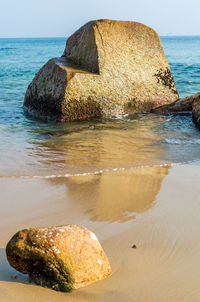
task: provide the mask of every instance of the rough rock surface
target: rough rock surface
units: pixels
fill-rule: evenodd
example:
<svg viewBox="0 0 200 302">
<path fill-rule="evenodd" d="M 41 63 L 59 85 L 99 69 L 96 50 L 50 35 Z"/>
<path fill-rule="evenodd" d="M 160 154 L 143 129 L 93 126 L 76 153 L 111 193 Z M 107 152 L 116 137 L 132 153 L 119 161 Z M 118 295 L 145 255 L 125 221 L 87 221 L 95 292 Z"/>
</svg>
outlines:
<svg viewBox="0 0 200 302">
<path fill-rule="evenodd" d="M 197 127 L 200 129 L 200 92 L 198 95 L 197 93 L 195 100 L 194 99 L 192 110 L 193 120 Z"/>
<path fill-rule="evenodd" d="M 144 112 L 162 105 L 171 103 L 178 99 L 178 95 L 170 69 L 168 64 L 159 38 L 156 32 L 152 29 L 142 24 L 136 22 L 103 20 L 96 20 L 86 24 L 73 34 L 67 41 L 64 53 L 61 58 L 55 58 L 48 61 L 36 75 L 27 90 L 24 103 L 24 109 L 31 114 L 43 118 L 52 118 L 58 121 L 65 121 L 82 120 L 105 116 L 110 116 L 118 114 Z"/>
<path fill-rule="evenodd" d="M 179 99 L 174 102 L 170 104 L 165 105 L 151 110 L 152 113 L 165 114 L 181 114 L 185 112 L 191 112 L 193 107 L 194 102 L 199 100 L 200 96 L 200 92 L 197 93 L 191 96 L 186 97 L 182 99 Z"/>
<path fill-rule="evenodd" d="M 105 278 L 111 274 L 111 269 L 107 258 L 95 234 L 81 226 L 73 225 L 65 225 L 61 226 L 48 228 L 33 228 L 20 231 L 14 235 L 7 245 L 6 250 L 8 261 L 15 269 L 25 274 L 29 274 L 31 280 L 40 285 L 62 291 L 69 291 L 73 289 L 79 288 L 94 282 Z"/>
</svg>

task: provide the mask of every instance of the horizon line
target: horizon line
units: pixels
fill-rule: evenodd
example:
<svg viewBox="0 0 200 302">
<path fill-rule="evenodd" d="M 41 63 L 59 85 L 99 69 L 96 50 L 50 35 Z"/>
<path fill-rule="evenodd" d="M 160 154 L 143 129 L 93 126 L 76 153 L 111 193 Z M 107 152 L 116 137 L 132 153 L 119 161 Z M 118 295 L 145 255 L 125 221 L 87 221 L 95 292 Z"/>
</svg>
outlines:
<svg viewBox="0 0 200 302">
<path fill-rule="evenodd" d="M 40 39 L 57 38 L 67 38 L 70 36 L 28 36 L 30 37 L 26 36 L 22 37 L 18 36 L 14 37 L 0 37 L 0 39 L 33 39 L 31 38 L 36 39 Z M 159 35 L 159 37 L 200 37 L 200 34 L 194 34 L 188 35 L 188 34 L 186 35 L 182 34 L 184 35 L 176 34 L 167 34 L 169 35 L 165 34 L 167 35 Z"/>
</svg>

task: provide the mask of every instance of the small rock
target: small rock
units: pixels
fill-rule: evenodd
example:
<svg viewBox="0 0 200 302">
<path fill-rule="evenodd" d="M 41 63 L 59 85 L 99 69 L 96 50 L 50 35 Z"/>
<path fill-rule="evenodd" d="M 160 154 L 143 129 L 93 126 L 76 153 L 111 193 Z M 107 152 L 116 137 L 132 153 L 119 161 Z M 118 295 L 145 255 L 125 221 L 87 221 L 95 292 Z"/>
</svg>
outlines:
<svg viewBox="0 0 200 302">
<path fill-rule="evenodd" d="M 133 247 L 132 248 L 136 249 L 137 248 L 135 244 L 131 246 Z"/>
<path fill-rule="evenodd" d="M 174 102 L 170 104 L 165 105 L 151 110 L 152 113 L 162 114 L 166 115 L 167 114 L 182 114 L 193 111 L 194 105 L 199 100 L 200 96 L 200 92 L 199 92 L 195 94 L 181 99 L 178 99 Z"/>
<path fill-rule="evenodd" d="M 15 275 L 10 277 L 13 279 L 17 279 L 17 276 Z"/>
</svg>

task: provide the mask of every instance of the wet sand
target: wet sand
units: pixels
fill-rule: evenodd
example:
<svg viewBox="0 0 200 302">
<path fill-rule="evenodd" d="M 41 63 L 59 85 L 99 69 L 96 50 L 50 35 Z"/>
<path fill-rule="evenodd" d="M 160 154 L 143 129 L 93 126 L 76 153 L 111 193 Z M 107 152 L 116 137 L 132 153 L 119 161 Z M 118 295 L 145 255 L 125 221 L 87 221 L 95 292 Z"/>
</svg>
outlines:
<svg viewBox="0 0 200 302">
<path fill-rule="evenodd" d="M 200 273 L 199 259 L 200 251 L 200 188 L 199 184 L 200 172 L 200 167 L 192 165 L 153 167 L 139 168 L 121 171 L 105 172 L 99 175 L 77 176 L 65 178 L 36 179 L 10 178 L 0 178 L 0 185 L 1 194 L 0 201 L 1 208 L 0 215 L 0 302 L 7 302 L 24 301 L 33 302 L 48 301 L 52 302 L 73 301 L 106 301 L 165 302 L 191 302 L 200 301 L 200 291 L 199 287 Z M 21 229 L 33 226 L 45 226 L 66 224 L 69 223 L 81 224 L 96 233 L 110 261 L 114 273 L 107 279 L 70 293 L 61 293 L 28 283 L 28 278 L 12 269 L 6 260 L 5 251 L 6 243 L 15 232 Z M 130 248 L 134 243 L 137 248 Z"/>
</svg>

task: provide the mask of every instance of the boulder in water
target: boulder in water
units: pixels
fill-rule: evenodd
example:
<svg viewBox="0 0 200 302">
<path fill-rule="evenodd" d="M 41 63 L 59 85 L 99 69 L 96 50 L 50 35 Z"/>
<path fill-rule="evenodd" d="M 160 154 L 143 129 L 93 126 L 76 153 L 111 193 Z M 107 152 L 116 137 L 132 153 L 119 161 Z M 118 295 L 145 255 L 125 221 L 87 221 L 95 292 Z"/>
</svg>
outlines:
<svg viewBox="0 0 200 302">
<path fill-rule="evenodd" d="M 178 99 L 178 95 L 171 72 L 158 35 L 154 30 L 142 24 L 136 22 L 105 20 L 98 20 L 89 22 L 83 26 L 70 37 L 67 41 L 63 56 L 60 58 L 55 58 L 48 61 L 37 74 L 29 86 L 25 95 L 24 106 L 25 111 L 35 116 L 42 118 L 65 122 L 79 120 L 83 120 L 105 116 L 107 117 L 119 114 L 130 113 L 137 113 L 147 111 L 162 105 L 171 103 Z"/>
</svg>

